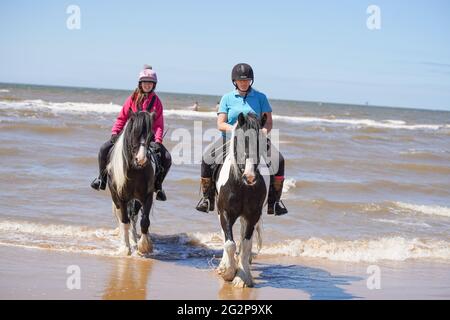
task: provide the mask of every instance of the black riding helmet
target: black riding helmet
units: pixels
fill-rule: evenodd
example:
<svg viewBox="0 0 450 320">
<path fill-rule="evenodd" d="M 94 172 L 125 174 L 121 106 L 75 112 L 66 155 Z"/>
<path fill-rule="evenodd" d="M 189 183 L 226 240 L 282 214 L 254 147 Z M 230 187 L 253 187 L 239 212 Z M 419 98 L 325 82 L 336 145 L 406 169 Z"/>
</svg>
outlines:
<svg viewBox="0 0 450 320">
<path fill-rule="evenodd" d="M 237 90 L 236 80 L 252 80 L 252 81 L 248 90 L 246 91 L 250 90 L 254 80 L 254 75 L 252 67 L 248 64 L 244 63 L 239 63 L 233 67 L 231 76 L 232 82 L 236 88 Z"/>
</svg>

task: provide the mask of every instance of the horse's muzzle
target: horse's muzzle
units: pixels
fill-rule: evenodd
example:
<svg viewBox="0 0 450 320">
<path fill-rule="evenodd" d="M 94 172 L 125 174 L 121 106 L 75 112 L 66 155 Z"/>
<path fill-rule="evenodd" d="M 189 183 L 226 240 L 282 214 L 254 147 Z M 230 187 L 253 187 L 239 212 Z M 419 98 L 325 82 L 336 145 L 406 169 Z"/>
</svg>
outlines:
<svg viewBox="0 0 450 320">
<path fill-rule="evenodd" d="M 143 168 L 147 166 L 148 162 L 147 158 L 144 158 L 144 159 L 140 161 L 137 159 L 135 159 L 135 166 L 138 168 Z"/>
<path fill-rule="evenodd" d="M 250 175 L 244 174 L 242 177 L 245 184 L 249 186 L 253 186 L 256 182 L 256 176 L 254 175 Z"/>
</svg>

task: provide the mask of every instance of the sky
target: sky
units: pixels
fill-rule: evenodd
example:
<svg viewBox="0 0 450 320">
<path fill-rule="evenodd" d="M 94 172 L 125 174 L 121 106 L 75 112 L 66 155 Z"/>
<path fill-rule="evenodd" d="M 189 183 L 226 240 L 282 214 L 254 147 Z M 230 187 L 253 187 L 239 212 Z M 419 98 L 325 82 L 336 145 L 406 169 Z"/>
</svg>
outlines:
<svg viewBox="0 0 450 320">
<path fill-rule="evenodd" d="M 270 98 L 390 106 L 450 110 L 450 0 L 382 0 L 254 1 L 159 0 L 97 1 L 80 0 L 62 1 L 1 0 L 0 8 L 0 82 L 122 89 L 132 90 L 136 85 L 138 73 L 145 63 L 151 64 L 158 74 L 158 91 L 221 95 L 233 89 L 230 77 L 232 66 L 241 61 L 251 64 L 255 73 L 255 87 Z M 371 4 L 379 7 L 379 29 L 368 29 L 367 20 L 373 21 L 373 14 L 366 11 Z M 79 8 L 79 28 L 68 28 L 67 22 L 73 21 L 73 12 L 66 12 L 72 4 Z"/>
</svg>

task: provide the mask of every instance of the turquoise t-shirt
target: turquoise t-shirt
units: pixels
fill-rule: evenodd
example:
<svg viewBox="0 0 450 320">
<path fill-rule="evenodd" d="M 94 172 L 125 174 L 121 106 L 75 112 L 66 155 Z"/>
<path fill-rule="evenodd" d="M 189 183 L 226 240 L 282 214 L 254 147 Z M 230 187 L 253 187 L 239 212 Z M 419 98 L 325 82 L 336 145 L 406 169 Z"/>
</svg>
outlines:
<svg viewBox="0 0 450 320">
<path fill-rule="evenodd" d="M 262 93 L 252 88 L 248 93 L 246 98 L 240 95 L 237 90 L 231 92 L 224 95 L 221 100 L 219 109 L 217 113 L 226 113 L 228 118 L 227 123 L 231 125 L 235 124 L 241 111 L 246 115 L 251 112 L 256 114 L 259 119 L 264 112 L 272 112 L 272 109 L 266 96 Z"/>
</svg>

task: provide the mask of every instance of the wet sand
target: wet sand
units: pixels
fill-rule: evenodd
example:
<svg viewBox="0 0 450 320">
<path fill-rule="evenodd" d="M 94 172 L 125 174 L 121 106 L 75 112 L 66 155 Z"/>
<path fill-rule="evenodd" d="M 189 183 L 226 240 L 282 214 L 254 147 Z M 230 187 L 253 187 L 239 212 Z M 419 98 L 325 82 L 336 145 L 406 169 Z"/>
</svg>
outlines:
<svg viewBox="0 0 450 320">
<path fill-rule="evenodd" d="M 381 290 L 371 290 L 366 287 L 368 264 L 332 262 L 320 259 L 305 261 L 301 259 L 289 257 L 258 257 L 252 266 L 255 283 L 255 288 L 238 289 L 223 281 L 205 261 L 164 261 L 132 257 L 125 258 L 96 256 L 22 248 L 15 246 L 0 246 L 1 267 L 0 278 L 0 299 L 163 299 L 188 300 L 221 299 L 269 300 L 282 299 L 290 300 L 304 299 L 447 299 L 450 282 L 448 271 L 449 264 L 428 264 L 416 262 L 391 263 L 387 265 L 379 265 L 381 270 Z M 67 280 L 72 274 L 67 274 L 67 268 L 72 265 L 79 266 L 81 289 L 68 290 Z"/>
</svg>

